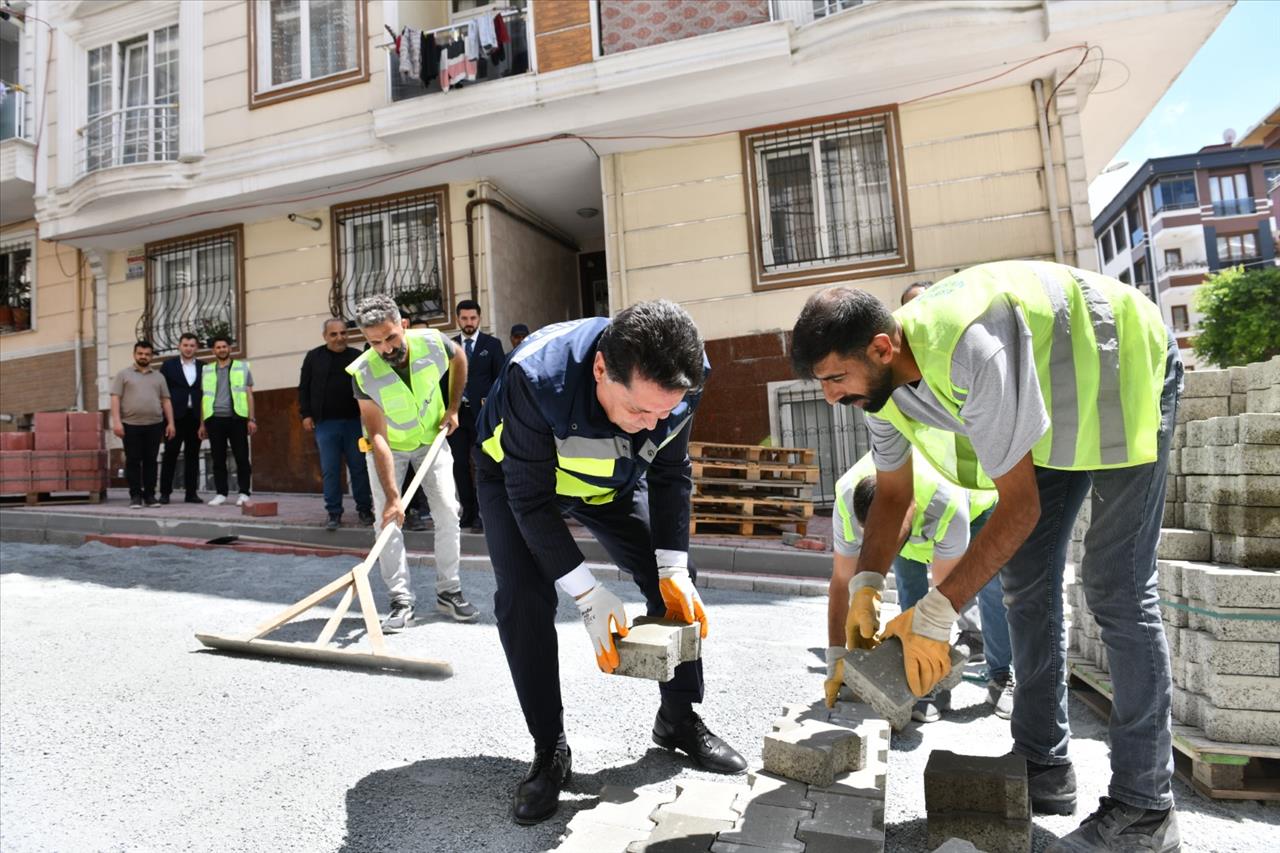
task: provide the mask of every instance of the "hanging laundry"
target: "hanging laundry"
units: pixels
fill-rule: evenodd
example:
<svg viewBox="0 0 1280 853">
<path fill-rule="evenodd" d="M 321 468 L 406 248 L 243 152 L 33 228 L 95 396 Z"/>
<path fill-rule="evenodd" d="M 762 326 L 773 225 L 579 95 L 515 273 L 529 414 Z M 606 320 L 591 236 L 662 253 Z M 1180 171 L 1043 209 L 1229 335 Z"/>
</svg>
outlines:
<svg viewBox="0 0 1280 853">
<path fill-rule="evenodd" d="M 440 51 L 436 44 L 433 33 L 423 32 L 421 38 L 421 71 L 420 78 L 424 87 L 428 87 L 432 80 L 437 78 L 440 67 Z"/>
<path fill-rule="evenodd" d="M 499 13 L 494 16 L 493 22 L 497 44 L 497 47 L 491 56 L 494 63 L 501 63 L 505 61 L 507 57 L 508 48 L 506 46 L 511 43 L 511 37 L 505 22 L 504 16 Z"/>
<path fill-rule="evenodd" d="M 482 16 L 476 19 L 475 25 L 480 48 L 485 54 L 491 54 L 499 47 L 495 26 L 494 19 Z"/>
<path fill-rule="evenodd" d="M 465 80 L 472 81 L 477 79 L 480 50 L 479 29 L 474 21 L 467 26 L 464 37 L 465 47 L 464 53 L 465 59 Z"/>
<path fill-rule="evenodd" d="M 442 91 L 448 91 L 450 87 L 466 79 L 466 49 L 464 38 L 454 38 L 441 52 L 439 77 Z"/>
<path fill-rule="evenodd" d="M 419 78 L 421 73 L 421 32 L 411 27 L 404 27 L 401 32 L 397 52 L 399 59 L 399 70 L 402 80 L 407 81 Z"/>
</svg>

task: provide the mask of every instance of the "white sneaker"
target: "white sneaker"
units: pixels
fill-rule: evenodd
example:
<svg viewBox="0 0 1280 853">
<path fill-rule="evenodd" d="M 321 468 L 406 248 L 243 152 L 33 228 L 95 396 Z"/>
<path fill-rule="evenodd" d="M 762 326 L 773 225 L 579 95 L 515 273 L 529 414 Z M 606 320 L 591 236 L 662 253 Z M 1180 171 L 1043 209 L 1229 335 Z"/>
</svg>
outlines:
<svg viewBox="0 0 1280 853">
<path fill-rule="evenodd" d="M 219 506 L 227 502 L 227 496 L 219 494 L 207 502 L 207 505 L 214 506 Z"/>
<path fill-rule="evenodd" d="M 236 506 L 243 506 L 251 501 L 251 496 L 246 494 L 242 493 L 237 497 Z"/>
</svg>

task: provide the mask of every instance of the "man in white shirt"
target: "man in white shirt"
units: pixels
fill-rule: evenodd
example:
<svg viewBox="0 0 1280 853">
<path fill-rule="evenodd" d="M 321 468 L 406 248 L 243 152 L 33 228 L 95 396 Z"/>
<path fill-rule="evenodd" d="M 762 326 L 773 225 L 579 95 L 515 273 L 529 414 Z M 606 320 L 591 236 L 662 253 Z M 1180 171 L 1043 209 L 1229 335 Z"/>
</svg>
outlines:
<svg viewBox="0 0 1280 853">
<path fill-rule="evenodd" d="M 198 493 L 198 467 L 201 442 L 198 435 L 202 397 L 201 381 L 202 365 L 197 361 L 198 339 L 194 333 L 188 332 L 181 336 L 178 347 L 179 357 L 166 359 L 161 365 L 160 371 L 167 382 L 173 409 L 176 435 L 165 442 L 160 472 L 159 503 L 168 505 L 173 487 L 178 454 L 183 454 L 183 481 L 187 503 L 202 503 Z"/>
</svg>

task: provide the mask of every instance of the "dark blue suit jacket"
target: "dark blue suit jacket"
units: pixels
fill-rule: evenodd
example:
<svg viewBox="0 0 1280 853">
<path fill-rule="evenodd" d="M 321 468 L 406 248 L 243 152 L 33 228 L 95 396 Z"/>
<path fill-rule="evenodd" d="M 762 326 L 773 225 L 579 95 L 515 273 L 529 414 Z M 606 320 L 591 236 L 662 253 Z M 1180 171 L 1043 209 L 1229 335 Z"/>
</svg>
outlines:
<svg viewBox="0 0 1280 853">
<path fill-rule="evenodd" d="M 505 360 L 505 353 L 501 343 L 496 337 L 483 332 L 478 332 L 471 356 L 468 362 L 467 379 L 464 396 L 473 410 L 478 409 L 482 400 L 488 396 L 493 385 L 498 377 Z M 462 335 L 458 335 L 452 340 L 460 347 L 464 347 Z"/>
<path fill-rule="evenodd" d="M 195 384 L 189 387 L 182 366 L 181 357 L 166 359 L 159 368 L 168 385 L 175 421 L 184 417 L 190 408 L 196 412 L 198 418 L 202 402 L 202 372 L 203 364 L 197 360 Z"/>
</svg>

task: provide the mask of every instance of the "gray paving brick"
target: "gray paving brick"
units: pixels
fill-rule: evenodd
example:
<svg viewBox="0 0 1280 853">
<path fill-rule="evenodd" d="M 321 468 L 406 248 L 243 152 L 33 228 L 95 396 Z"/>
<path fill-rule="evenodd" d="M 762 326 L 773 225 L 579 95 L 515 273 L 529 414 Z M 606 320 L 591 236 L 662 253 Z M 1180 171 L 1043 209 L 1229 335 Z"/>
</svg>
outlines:
<svg viewBox="0 0 1280 853">
<path fill-rule="evenodd" d="M 1229 396 L 1232 389 L 1232 378 L 1228 370 L 1221 369 L 1187 371 L 1184 378 L 1184 389 L 1182 395 L 1182 399 Z"/>
<path fill-rule="evenodd" d="M 1206 563 L 1185 562 L 1181 564 L 1183 594 L 1187 597 L 1201 600 L 1214 605 L 1280 608 L 1280 572 L 1269 572 L 1231 566 L 1222 566 Z"/>
<path fill-rule="evenodd" d="M 1211 559 L 1212 542 L 1210 534 L 1204 531 L 1166 528 L 1161 531 L 1157 552 L 1158 559 L 1179 560 L 1206 561 Z"/>
<path fill-rule="evenodd" d="M 1233 393 L 1242 393 L 1248 390 L 1248 369 L 1246 365 L 1228 367 L 1227 369 L 1231 378 Z"/>
<path fill-rule="evenodd" d="M 1244 506 L 1204 503 L 1184 503 L 1182 513 L 1185 527 L 1213 532 L 1252 536 L 1280 537 L 1280 508 L 1261 506 Z"/>
<path fill-rule="evenodd" d="M 1229 396 L 1181 399 L 1179 403 L 1176 422 L 1180 424 L 1220 416 L 1229 416 Z"/>
<path fill-rule="evenodd" d="M 985 853 L 968 841 L 961 839 L 951 838 L 935 849 L 932 853 Z"/>
<path fill-rule="evenodd" d="M 691 780 L 677 783 L 677 795 L 674 801 L 662 806 L 654 813 L 653 818 L 660 822 L 667 816 L 676 815 L 732 822 L 738 819 L 738 813 L 734 811 L 733 805 L 739 794 L 749 789 L 745 785 L 717 783 L 699 780 Z"/>
<path fill-rule="evenodd" d="M 813 818 L 800 821 L 796 836 L 805 843 L 805 853 L 823 853 L 841 851 L 881 851 L 884 844 L 884 805 L 879 801 L 834 795 L 814 793 L 815 810 Z"/>
<path fill-rule="evenodd" d="M 1225 607 L 1221 605 L 1211 605 L 1199 599 L 1191 599 L 1186 604 L 1193 609 L 1188 614 L 1189 626 L 1195 630 L 1208 632 L 1219 640 L 1255 642 L 1280 642 L 1280 620 L 1275 619 L 1280 615 L 1280 609 Z"/>
<path fill-rule="evenodd" d="M 1280 476 L 1254 475 L 1186 476 L 1186 488 L 1185 499 L 1190 502 L 1228 504 L 1232 505 L 1280 507 Z"/>
<path fill-rule="evenodd" d="M 928 815 L 928 845 L 932 848 L 952 838 L 968 840 L 978 848 L 1001 853 L 1016 851 L 1020 853 L 1031 850 L 1031 838 L 1032 824 L 1030 820 L 1014 820 L 1002 819 L 988 814 L 948 812 Z"/>
<path fill-rule="evenodd" d="M 1166 624 L 1178 627 L 1187 627 L 1190 623 L 1190 614 L 1185 608 L 1190 604 L 1187 598 L 1180 596 L 1163 596 L 1159 605 L 1162 619 Z"/>
<path fill-rule="evenodd" d="M 1246 390 L 1258 390 L 1270 388 L 1280 384 L 1280 355 L 1265 361 L 1252 363 L 1246 366 Z"/>
<path fill-rule="evenodd" d="M 1224 534 L 1212 534 L 1212 559 L 1216 562 L 1233 564 L 1245 567 L 1280 567 L 1280 537 L 1248 536 Z"/>
<path fill-rule="evenodd" d="M 1280 386 L 1274 386 L 1265 390 L 1249 390 L 1246 394 L 1246 413 L 1273 413 L 1280 410 Z"/>
<path fill-rule="evenodd" d="M 1234 642 L 1223 641 L 1206 632 L 1185 628 L 1178 631 L 1180 652 L 1189 661 L 1205 664 L 1214 671 L 1223 674 L 1280 677 L 1280 643 Z"/>
<path fill-rule="evenodd" d="M 1016 755 L 991 756 L 974 756 L 958 754 L 947 750 L 935 750 L 930 755 L 924 772 L 926 808 L 929 813 L 953 811 L 988 813 L 1011 819 L 1030 819 L 1026 760 Z"/>
<path fill-rule="evenodd" d="M 650 823 L 642 829 L 595 823 L 577 822 L 576 815 L 567 828 L 567 837 L 553 849 L 558 853 L 624 853 L 632 843 L 643 843 L 654 825 Z"/>
<path fill-rule="evenodd" d="M 627 853 L 707 853 L 719 833 L 732 828 L 732 822 L 675 814 L 663 814 L 659 811 L 659 822 L 647 839 L 630 843 L 627 848 Z"/>
<path fill-rule="evenodd" d="M 789 808 L 756 802 L 752 802 L 743 810 L 741 818 L 734 824 L 732 829 L 719 834 L 717 841 L 746 845 L 775 850 L 803 851 L 806 845 L 795 836 L 800 820 L 811 818 L 814 812 L 809 809 Z"/>
<path fill-rule="evenodd" d="M 614 675 L 666 682 L 671 680 L 680 661 L 680 632 L 672 628 L 654 624 L 633 626 L 625 638 L 614 634 L 619 657 L 619 665 L 614 671 Z"/>
<path fill-rule="evenodd" d="M 1238 439 L 1239 443 L 1252 444 L 1273 445 L 1280 444 L 1280 413 L 1246 413 L 1238 416 Z"/>
<path fill-rule="evenodd" d="M 1206 703 L 1201 706 L 1201 719 L 1199 724 L 1209 738 L 1220 741 L 1280 746 L 1280 711 L 1232 710 L 1220 709 Z"/>
<path fill-rule="evenodd" d="M 1187 562 L 1181 561 L 1160 560 L 1157 562 L 1158 588 L 1162 593 L 1175 596 L 1182 595 L 1182 571 Z"/>
<path fill-rule="evenodd" d="M 750 803 L 757 802 L 761 804 L 796 809 L 813 809 L 813 802 L 807 799 L 808 784 L 757 769 L 749 772 L 748 777 L 750 787 L 748 791 L 739 793 L 733 805 L 734 811 L 740 814 L 747 808 Z"/>
<path fill-rule="evenodd" d="M 1186 688 L 1202 696 L 1215 707 L 1220 709 L 1269 711 L 1280 708 L 1280 678 L 1249 675 L 1229 675 L 1217 673 L 1208 664 L 1185 662 Z"/>
<path fill-rule="evenodd" d="M 1249 474 L 1254 475 L 1280 475 L 1280 444 L 1235 444 L 1227 446 L 1215 446 L 1183 449 L 1180 453 L 1180 465 L 1182 474 L 1233 475 Z"/>
<path fill-rule="evenodd" d="M 844 680 L 856 696 L 870 705 L 896 729 L 901 731 L 910 721 L 910 710 L 917 699 L 911 691 L 906 680 L 901 641 L 890 637 L 873 651 L 851 650 L 844 660 Z M 961 668 L 961 678 L 964 659 L 963 653 L 953 648 L 951 652 L 952 669 Z"/>
<path fill-rule="evenodd" d="M 837 774 L 860 769 L 863 765 L 863 736 L 854 730 L 824 722 L 806 720 L 797 727 L 766 735 L 764 739 L 763 760 L 765 769 L 771 773 L 815 785 L 831 785 Z"/>
<path fill-rule="evenodd" d="M 658 617 L 640 616 L 633 619 L 633 625 L 657 625 L 669 630 L 675 630 L 679 635 L 679 653 L 680 663 L 700 659 L 701 650 L 700 623 L 685 624 Z"/>
<path fill-rule="evenodd" d="M 1228 409 L 1229 415 L 1239 415 L 1248 413 L 1247 392 L 1233 393 L 1229 396 Z"/>
<path fill-rule="evenodd" d="M 571 830 L 590 824 L 608 826 L 617 828 L 643 830 L 637 838 L 645 837 L 655 825 L 650 815 L 661 806 L 673 800 L 674 794 L 651 791 L 638 791 L 617 786 L 607 785 L 601 789 L 598 803 L 594 807 L 581 809 L 572 816 L 567 828 Z"/>
</svg>

